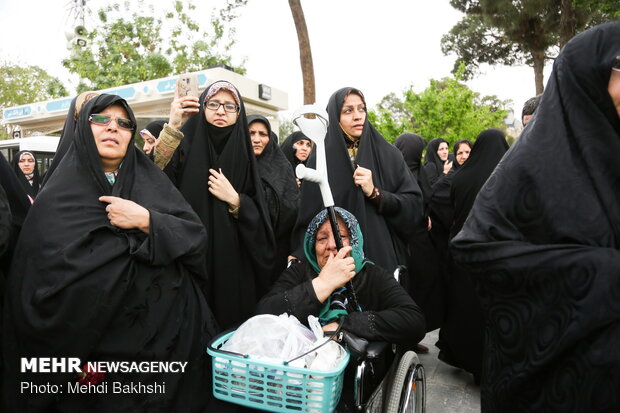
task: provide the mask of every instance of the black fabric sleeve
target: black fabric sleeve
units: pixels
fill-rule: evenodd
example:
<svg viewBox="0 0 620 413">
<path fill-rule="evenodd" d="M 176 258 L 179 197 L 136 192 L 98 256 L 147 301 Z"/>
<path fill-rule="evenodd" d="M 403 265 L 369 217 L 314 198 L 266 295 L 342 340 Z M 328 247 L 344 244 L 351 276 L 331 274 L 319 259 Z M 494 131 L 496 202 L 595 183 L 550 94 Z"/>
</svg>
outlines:
<svg viewBox="0 0 620 413">
<path fill-rule="evenodd" d="M 401 239 L 406 240 L 413 236 L 418 224 L 424 219 L 424 208 L 421 190 L 404 162 L 402 160 L 400 175 L 402 178 L 399 191 L 391 192 L 381 189 L 381 198 L 377 212 L 382 215 L 395 233 L 398 234 Z"/>
<path fill-rule="evenodd" d="M 261 274 L 265 279 L 257 280 L 257 285 L 259 285 L 263 292 L 267 290 L 276 250 L 273 234 L 267 222 L 269 217 L 263 218 L 256 203 L 252 197 L 246 194 L 240 193 L 240 203 L 238 219 L 238 228 L 242 243 L 251 261 L 256 273 Z"/>
<path fill-rule="evenodd" d="M 435 165 L 431 163 L 424 165 L 425 174 L 426 172 L 427 179 L 430 185 L 433 186 L 437 180 L 438 178 L 439 180 L 440 175 Z"/>
<path fill-rule="evenodd" d="M 306 264 L 295 264 L 284 271 L 268 293 L 260 300 L 257 306 L 257 314 L 270 314 L 279 315 L 283 313 L 287 313 L 294 316 L 303 324 L 307 325 L 307 317 L 310 315 L 318 316 L 323 304 L 318 299 L 312 285 L 312 280 L 305 272 Z"/>
<path fill-rule="evenodd" d="M 0 257 L 8 250 L 11 237 L 12 222 L 12 218 L 10 206 L 7 196 L 1 185 L 0 188 Z"/>
<path fill-rule="evenodd" d="M 358 293 L 362 306 L 369 310 L 349 314 L 344 319 L 342 328 L 370 341 L 385 341 L 396 344 L 415 344 L 422 340 L 426 331 L 425 319 L 421 310 L 409 295 L 386 270 L 379 267 L 367 264 L 365 272 L 362 276 L 366 277 L 364 288 Z"/>
<path fill-rule="evenodd" d="M 204 258 L 206 243 L 206 233 L 204 228 L 197 219 L 192 221 L 181 217 L 150 210 L 150 229 L 149 233 L 140 244 L 130 249 L 133 256 L 142 261 L 157 266 L 167 266 L 177 261 L 181 263 L 192 272 L 203 274 Z"/>
</svg>

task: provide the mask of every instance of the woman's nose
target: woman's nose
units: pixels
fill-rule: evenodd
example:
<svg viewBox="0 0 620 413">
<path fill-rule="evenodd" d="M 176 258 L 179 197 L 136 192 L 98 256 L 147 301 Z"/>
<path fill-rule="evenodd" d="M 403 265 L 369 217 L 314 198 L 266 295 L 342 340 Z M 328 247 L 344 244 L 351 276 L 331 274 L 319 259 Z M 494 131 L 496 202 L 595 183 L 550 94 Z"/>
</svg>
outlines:
<svg viewBox="0 0 620 413">
<path fill-rule="evenodd" d="M 332 235 L 331 235 L 328 240 L 328 249 L 333 250 L 334 250 L 337 248 L 334 236 Z"/>
</svg>

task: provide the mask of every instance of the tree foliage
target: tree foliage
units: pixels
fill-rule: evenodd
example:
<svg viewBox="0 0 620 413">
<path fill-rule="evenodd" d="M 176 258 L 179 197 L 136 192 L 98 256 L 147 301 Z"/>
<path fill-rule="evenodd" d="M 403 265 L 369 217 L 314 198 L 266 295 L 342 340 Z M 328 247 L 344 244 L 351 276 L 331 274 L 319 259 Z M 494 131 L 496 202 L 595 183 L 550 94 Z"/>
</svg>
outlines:
<svg viewBox="0 0 620 413">
<path fill-rule="evenodd" d="M 172 3 L 172 9 L 162 14 L 163 18 L 152 17 L 155 13 L 154 6 L 146 6 L 143 1 L 138 2 L 137 9 L 133 10 L 135 3 L 126 2 L 122 8 L 117 2 L 97 11 L 94 17 L 97 22 L 95 27 L 87 33 L 88 46 L 82 49 L 75 47 L 71 56 L 63 61 L 63 65 L 71 72 L 79 75 L 81 79 L 78 91 L 87 90 L 96 90 L 188 72 L 202 70 L 215 65 L 224 64 L 232 67 L 231 57 L 228 53 L 234 42 L 234 29 L 229 29 L 227 23 L 236 17 L 235 12 L 238 7 L 246 4 L 248 0 L 229 0 L 226 7 L 218 11 L 213 11 L 209 19 L 201 19 L 200 24 L 192 18 L 196 9 L 190 0 L 177 0 Z M 241 74 L 245 73 L 243 67 L 236 67 L 235 71 Z M 150 7 L 151 13 L 144 13 L 145 7 Z"/>
<path fill-rule="evenodd" d="M 459 139 L 469 139 L 473 141 L 480 132 L 491 127 L 506 129 L 503 120 L 508 112 L 503 108 L 510 102 L 498 100 L 495 96 L 487 96 L 481 97 L 460 81 L 464 68 L 460 68 L 455 77 L 438 80 L 431 80 L 429 87 L 420 93 L 416 93 L 411 86 L 404 92 L 402 100 L 393 93 L 384 97 L 378 106 L 377 110 L 369 112 L 369 119 L 388 141 L 392 142 L 401 134 L 407 132 L 416 133 L 428 140 L 439 137 L 446 139 L 451 145 Z"/>
<path fill-rule="evenodd" d="M 19 105 L 61 97 L 68 95 L 67 91 L 62 83 L 58 78 L 51 76 L 45 71 L 37 66 L 22 66 L 11 63 L 5 62 L 0 65 L 0 107 L 4 108 Z"/>
<path fill-rule="evenodd" d="M 443 54 L 455 53 L 457 57 L 454 69 L 454 73 L 462 62 L 466 68 L 464 75 L 466 80 L 477 74 L 481 64 L 500 65 L 526 64 L 534 68 L 536 93 L 543 93 L 543 70 L 546 61 L 555 57 L 560 49 L 568 40 L 581 31 L 589 27 L 618 17 L 620 10 L 620 3 L 612 0 L 451 0 L 450 5 L 466 14 L 441 40 Z"/>
</svg>

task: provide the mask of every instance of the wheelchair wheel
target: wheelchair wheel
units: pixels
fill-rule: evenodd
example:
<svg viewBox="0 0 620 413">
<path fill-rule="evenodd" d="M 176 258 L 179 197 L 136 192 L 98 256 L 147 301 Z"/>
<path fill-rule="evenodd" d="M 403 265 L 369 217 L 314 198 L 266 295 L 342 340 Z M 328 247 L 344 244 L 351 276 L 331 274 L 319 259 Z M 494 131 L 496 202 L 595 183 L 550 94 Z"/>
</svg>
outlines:
<svg viewBox="0 0 620 413">
<path fill-rule="evenodd" d="M 425 412 L 425 377 L 424 368 L 420 363 L 419 359 L 416 353 L 412 351 L 407 351 L 402 357 L 394 374 L 391 387 L 386 402 L 386 413 L 421 413 Z"/>
</svg>

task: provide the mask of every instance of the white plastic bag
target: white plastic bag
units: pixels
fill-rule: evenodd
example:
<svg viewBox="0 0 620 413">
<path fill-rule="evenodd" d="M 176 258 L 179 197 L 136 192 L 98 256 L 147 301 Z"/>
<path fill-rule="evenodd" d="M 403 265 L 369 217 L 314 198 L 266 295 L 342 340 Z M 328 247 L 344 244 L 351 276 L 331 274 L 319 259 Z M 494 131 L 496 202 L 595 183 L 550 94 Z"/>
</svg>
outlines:
<svg viewBox="0 0 620 413">
<path fill-rule="evenodd" d="M 316 338 L 315 347 L 317 347 L 326 341 L 329 341 L 324 345 L 320 346 L 313 354 L 313 356 L 306 359 L 308 368 L 321 371 L 331 371 L 338 367 L 346 354 L 343 347 L 329 337 L 325 337 L 318 318 L 313 316 L 308 316 L 308 322 L 310 327 Z"/>
<path fill-rule="evenodd" d="M 221 349 L 242 354 L 248 354 L 253 358 L 280 362 L 289 360 L 313 349 L 315 337 L 313 332 L 299 322 L 295 317 L 284 314 L 277 316 L 267 314 L 254 316 L 241 325 Z"/>
</svg>

